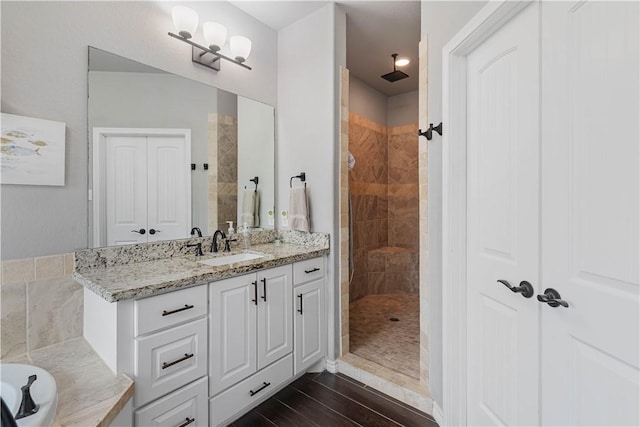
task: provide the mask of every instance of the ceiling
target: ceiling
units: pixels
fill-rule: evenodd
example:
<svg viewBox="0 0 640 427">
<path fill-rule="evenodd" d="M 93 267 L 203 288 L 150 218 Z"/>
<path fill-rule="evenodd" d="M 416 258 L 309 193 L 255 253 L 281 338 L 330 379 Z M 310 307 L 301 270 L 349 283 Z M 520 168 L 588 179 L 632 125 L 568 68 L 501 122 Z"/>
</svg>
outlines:
<svg viewBox="0 0 640 427">
<path fill-rule="evenodd" d="M 351 74 L 387 96 L 393 96 L 418 89 L 418 43 L 420 39 L 420 1 L 393 0 L 387 1 L 346 0 L 335 2 L 343 7 L 347 15 L 347 66 Z M 326 5 L 330 1 L 247 1 L 237 0 L 231 2 L 237 7 L 275 30 L 279 30 Z M 406 67 L 397 67 L 411 77 L 392 83 L 385 80 L 379 76 L 393 71 L 392 53 L 411 58 L 411 63 Z"/>
</svg>

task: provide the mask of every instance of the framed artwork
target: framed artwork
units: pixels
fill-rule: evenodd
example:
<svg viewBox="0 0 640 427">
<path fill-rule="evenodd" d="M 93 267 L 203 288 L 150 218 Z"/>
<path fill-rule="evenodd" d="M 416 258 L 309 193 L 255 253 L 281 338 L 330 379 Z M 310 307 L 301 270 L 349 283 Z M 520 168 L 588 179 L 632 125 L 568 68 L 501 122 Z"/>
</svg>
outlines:
<svg viewBox="0 0 640 427">
<path fill-rule="evenodd" d="M 0 184 L 43 185 L 64 186 L 65 170 L 65 123 L 9 114 L 0 113 Z"/>
</svg>

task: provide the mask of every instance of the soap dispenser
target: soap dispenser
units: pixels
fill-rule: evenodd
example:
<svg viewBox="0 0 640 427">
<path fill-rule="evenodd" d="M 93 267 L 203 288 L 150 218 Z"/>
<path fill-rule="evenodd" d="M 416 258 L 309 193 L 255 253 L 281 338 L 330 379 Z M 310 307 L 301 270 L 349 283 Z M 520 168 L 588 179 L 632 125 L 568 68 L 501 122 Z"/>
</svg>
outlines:
<svg viewBox="0 0 640 427">
<path fill-rule="evenodd" d="M 228 225 L 228 231 L 227 235 L 229 239 L 235 232 L 235 231 L 233 227 L 233 221 L 226 221 L 226 222 Z"/>
</svg>

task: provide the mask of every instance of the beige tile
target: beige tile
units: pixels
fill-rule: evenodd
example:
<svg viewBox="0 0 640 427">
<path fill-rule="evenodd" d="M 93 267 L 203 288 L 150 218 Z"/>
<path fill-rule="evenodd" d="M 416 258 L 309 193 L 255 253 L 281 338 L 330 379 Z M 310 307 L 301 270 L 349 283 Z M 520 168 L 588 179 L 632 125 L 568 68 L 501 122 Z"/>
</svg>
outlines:
<svg viewBox="0 0 640 427">
<path fill-rule="evenodd" d="M 82 287 L 73 280 L 70 275 L 58 278 L 35 281 L 27 284 L 27 299 L 28 303 L 27 312 L 27 338 L 28 352 L 47 346 L 81 336 L 82 332 L 83 298 Z"/>
<path fill-rule="evenodd" d="M 34 264 L 34 259 L 32 258 L 25 259 L 2 261 L 2 284 L 23 283 L 34 280 L 35 275 Z"/>
<path fill-rule="evenodd" d="M 4 358 L 21 354 L 27 352 L 26 343 L 26 283 L 14 283 L 3 285 L 0 289 L 0 308 L 1 312 L 0 343 L 0 358 Z"/>
<path fill-rule="evenodd" d="M 65 255 L 54 255 L 35 258 L 35 279 L 38 280 L 59 277 L 64 275 L 65 261 Z"/>
<path fill-rule="evenodd" d="M 74 253 L 64 254 L 64 273 L 65 275 L 72 274 L 74 270 Z"/>
</svg>

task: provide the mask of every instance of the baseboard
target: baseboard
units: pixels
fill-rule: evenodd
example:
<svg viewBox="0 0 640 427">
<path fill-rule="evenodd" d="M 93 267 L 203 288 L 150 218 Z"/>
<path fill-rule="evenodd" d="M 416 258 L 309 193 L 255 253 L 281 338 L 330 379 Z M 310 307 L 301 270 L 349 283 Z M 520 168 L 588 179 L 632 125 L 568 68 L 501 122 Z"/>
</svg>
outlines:
<svg viewBox="0 0 640 427">
<path fill-rule="evenodd" d="M 338 360 L 326 360 L 326 367 L 327 371 L 333 374 L 338 373 Z"/>
<path fill-rule="evenodd" d="M 440 426 L 444 426 L 445 425 L 444 418 L 444 413 L 442 409 L 434 400 L 433 405 L 433 417 Z"/>
</svg>

